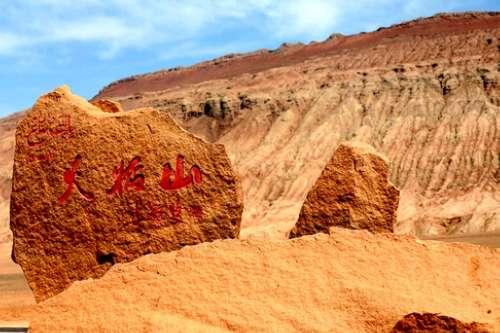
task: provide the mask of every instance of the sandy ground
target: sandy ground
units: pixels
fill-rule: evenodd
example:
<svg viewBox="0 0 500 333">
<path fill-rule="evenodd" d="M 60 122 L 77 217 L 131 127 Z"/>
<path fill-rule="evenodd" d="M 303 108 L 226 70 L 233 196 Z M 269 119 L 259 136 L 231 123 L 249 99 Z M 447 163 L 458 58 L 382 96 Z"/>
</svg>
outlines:
<svg viewBox="0 0 500 333">
<path fill-rule="evenodd" d="M 492 232 L 490 233 L 465 235 L 461 236 L 457 235 L 451 236 L 441 237 L 425 238 L 431 240 L 436 240 L 448 242 L 457 242 L 468 243 L 486 246 L 494 248 L 500 248 L 500 232 Z"/>
<path fill-rule="evenodd" d="M 418 240 L 412 237 L 389 234 L 371 234 L 365 231 L 354 231 L 343 229 L 332 229 L 331 235 L 321 234 L 290 240 L 226 240 L 186 247 L 178 251 L 145 256 L 131 263 L 115 265 L 102 279 L 78 282 L 62 293 L 35 306 L 0 310 L 0 317 L 30 321 L 34 332 L 72 331 L 79 332 L 178 332 L 227 331 L 250 332 L 386 332 L 405 314 L 412 312 L 429 312 L 446 314 L 465 322 L 475 321 L 489 325 L 494 333 L 500 329 L 500 277 L 500 250 L 475 245 Z"/>
<path fill-rule="evenodd" d="M 16 321 L 27 322 L 31 320 L 35 305 L 35 300 L 18 265 L 11 262 L 10 257 L 5 254 L 10 253 L 10 244 L 1 244 L 0 248 L 2 255 L 0 259 L 0 322 L 12 323 Z M 462 249 L 467 256 L 474 256 L 469 259 L 464 258 L 462 261 L 471 260 L 471 267 L 475 265 L 475 257 L 480 258 L 480 256 L 476 256 L 477 253 L 485 253 L 487 247 L 496 248 L 500 248 L 500 233 L 489 233 L 491 234 L 469 235 L 458 237 L 440 237 L 440 241 L 435 241 L 425 244 L 432 244 L 431 248 L 439 248 L 444 249 L 448 246 L 454 247 Z M 216 326 L 208 325 L 203 319 L 207 314 L 203 315 L 199 318 L 190 319 L 184 313 L 182 316 L 171 314 L 165 314 L 170 310 L 168 310 L 158 312 L 163 314 L 155 315 L 159 323 L 163 323 L 165 327 L 169 327 L 168 331 L 182 331 L 183 328 L 188 327 L 190 331 L 195 331 L 202 332 L 208 329 L 211 331 L 227 331 L 224 329 Z M 248 288 L 252 288 L 257 283 L 270 283 L 269 279 L 275 282 L 273 283 L 282 283 L 287 284 L 288 276 L 280 277 L 280 270 L 285 268 L 278 265 L 278 266 L 274 268 L 278 271 L 269 274 L 269 276 L 261 277 L 262 281 L 258 282 L 251 282 L 247 281 L 249 284 Z M 446 308 L 433 307 L 432 302 L 428 304 L 422 304 L 421 307 L 412 308 L 408 308 L 408 311 L 434 311 L 451 315 L 450 313 L 445 313 Z M 396 259 L 394 260 L 411 260 L 414 254 L 411 250 L 405 254 L 408 250 L 408 246 L 404 246 L 399 250 L 399 256 L 406 257 L 408 258 Z M 368 261 L 371 259 L 362 259 L 363 254 L 361 253 L 349 261 L 345 262 L 344 265 L 358 265 L 361 261 Z M 444 267 L 430 267 L 431 264 L 425 264 L 427 270 L 423 275 L 435 275 L 437 271 L 444 269 Z M 392 317 L 390 320 L 385 318 L 383 330 L 379 326 L 375 331 L 387 331 L 392 324 Z M 371 312 L 374 309 L 370 308 L 356 310 L 359 312 L 369 316 L 379 315 Z M 231 271 L 235 269 L 238 270 L 239 264 L 235 263 L 236 268 L 232 268 L 233 264 L 225 263 L 223 267 L 227 269 L 227 274 L 231 274 Z M 364 293 L 363 289 L 366 287 L 366 281 L 357 286 L 349 287 L 352 288 L 356 288 L 357 292 L 355 293 Z M 299 331 L 313 329 L 303 322 L 295 329 Z M 95 316 L 91 312 L 95 310 L 89 309 L 85 309 L 88 312 L 79 314 L 79 316 Z M 304 267 L 303 274 L 307 275 L 314 271 L 315 269 Z M 494 325 L 500 325 L 500 314 L 496 313 L 498 318 L 491 321 Z M 458 317 L 470 321 L 482 319 L 483 322 L 485 322 L 484 318 L 462 317 Z M 483 247 L 478 247 L 470 245 L 460 244 L 460 242 L 479 244 L 485 245 Z M 245 324 L 240 324 L 241 331 L 257 331 L 252 329 L 247 330 L 242 327 L 248 324 L 251 328 L 250 322 Z M 209 261 L 214 259 L 214 254 L 205 253 L 204 256 L 209 256 L 205 259 Z M 96 333 L 101 331 L 97 328 L 99 324 L 94 322 L 88 327 L 94 327 Z M 205 244 L 200 246 L 200 248 L 211 249 L 209 248 L 220 245 L 216 245 Z M 413 283 L 411 279 L 405 282 L 404 273 L 400 273 L 403 275 L 401 283 L 405 284 L 409 284 Z M 245 293 L 246 296 L 238 295 L 243 299 L 232 301 L 237 303 L 245 301 L 244 297 L 249 297 L 248 293 Z M 500 305 L 500 296 L 493 294 L 490 299 L 497 299 L 496 303 Z M 307 307 L 316 305 L 308 305 L 304 303 L 300 305 L 296 304 L 295 305 L 297 312 L 301 306 Z M 351 254 L 345 253 L 331 254 L 335 257 L 340 256 L 351 256 Z M 488 288 L 481 291 L 482 295 L 488 299 Z M 493 258 L 500 259 L 500 250 L 496 250 Z M 237 258 L 240 256 L 232 250 L 228 255 Z M 198 288 L 208 288 L 210 291 L 213 286 L 210 282 L 207 286 L 201 286 Z M 249 240 L 245 241 L 240 241 L 244 249 L 246 242 L 257 242 L 254 240 Z M 494 282 L 490 282 L 491 292 L 495 292 Z M 470 283 L 477 286 L 476 282 L 472 283 L 466 279 L 462 282 L 466 285 Z M 185 256 L 192 251 L 186 249 L 181 256 Z M 196 271 L 210 269 L 210 268 L 199 267 L 194 270 Z M 273 241 L 269 241 L 271 243 L 265 247 L 272 247 L 267 250 L 272 251 Z M 363 235 L 368 237 L 373 242 L 376 238 L 375 236 Z M 375 288 L 386 288 L 388 285 L 382 284 Z M 498 269 L 500 263 L 490 263 Z M 284 327 L 274 323 L 270 327 Z M 429 255 L 439 255 L 430 250 Z M 231 291 L 224 298 L 231 298 Z M 327 236 L 321 235 L 315 237 L 321 239 Z M 41 332 L 49 331 L 52 329 L 46 329 L 42 328 Z M 382 239 L 375 242 L 383 242 L 386 237 L 382 237 Z M 480 300 L 477 304 L 483 304 L 485 300 Z M 337 235 L 343 235 L 342 232 L 349 232 L 347 231 L 340 231 Z M 256 241 L 263 244 L 267 243 L 268 241 Z M 324 264 L 323 260 L 318 259 L 318 263 Z M 246 314 L 250 316 L 256 315 L 251 310 L 252 313 Z M 321 251 L 326 253 L 331 250 L 325 249 Z M 203 291 L 193 291 L 194 295 Z M 457 296 L 453 296 L 453 301 L 457 301 Z M 286 330 L 295 330 L 290 327 L 286 327 Z M 259 271 L 262 267 L 261 266 L 254 268 Z M 282 279 L 282 282 L 276 282 L 276 279 Z M 152 318 L 145 319 L 146 324 Z M 456 244 L 447 245 L 448 242 L 452 242 Z M 456 308 L 455 311 L 463 311 L 459 308 Z M 402 244 L 396 241 L 395 245 L 400 245 Z M 177 277 L 181 280 L 185 278 L 181 276 Z M 461 261 L 460 257 L 453 260 Z M 364 276 L 368 273 L 359 273 Z M 228 324 L 229 329 L 230 331 L 232 326 Z M 441 279 L 445 279 L 445 276 L 438 278 Z M 134 276 L 129 279 L 134 281 Z M 360 328 L 361 333 L 365 328 Z M 366 251 L 361 248 L 360 247 L 361 252 Z M 216 274 L 224 274 L 224 272 L 220 272 Z M 78 311 L 77 309 L 73 309 L 70 311 Z M 306 241 L 299 241 L 302 242 L 310 242 L 310 240 Z M 284 305 L 283 311 L 285 311 L 286 306 Z M 409 289 L 414 287 L 408 285 Z M 341 290 L 340 292 L 346 292 L 346 290 Z M 87 296 L 92 298 L 98 296 Z M 327 302 L 327 300 L 323 300 L 320 302 Z M 270 264 L 263 264 L 267 267 Z M 154 327 L 157 324 L 150 324 Z M 366 244 L 361 247 L 366 248 Z M 397 251 L 397 246 L 393 248 Z M 278 264 L 278 260 L 273 263 Z M 198 264 L 192 266 L 196 268 Z M 213 283 L 217 284 L 219 282 L 215 281 Z M 353 293 L 348 297 L 353 297 Z M 195 302 L 195 300 L 190 300 L 190 302 Z M 203 250 L 194 250 L 198 252 Z M 376 274 L 382 274 L 381 271 Z M 242 285 L 241 288 L 247 288 Z M 452 314 L 456 316 L 458 314 L 454 313 Z M 310 318 L 316 318 L 316 315 Z M 372 331 L 369 328 L 367 332 Z M 349 280 L 348 276 L 344 277 Z M 416 241 L 420 243 L 424 241 Z M 292 252 L 296 250 L 290 249 Z M 452 269 L 456 269 L 454 265 Z M 225 321 L 228 319 L 220 319 Z M 71 326 L 67 326 L 68 330 Z M 393 317 L 396 320 L 395 314 Z M 445 294 L 450 292 L 448 290 Z M 360 244 L 355 246 L 361 246 Z M 385 274 L 391 274 L 390 272 Z M 97 320 L 95 317 L 93 320 Z M 297 286 L 296 288 L 301 288 Z M 288 309 L 287 311 L 292 311 Z M 258 264 L 262 265 L 263 263 Z"/>
<path fill-rule="evenodd" d="M 35 303 L 33 296 L 27 284 L 22 271 L 20 267 L 12 262 L 10 258 L 10 244 L 0 244 L 0 293 L 2 296 L 0 299 L 0 308 L 23 307 Z M 474 244 L 494 248 L 500 248 L 500 233 L 489 233 L 485 234 L 481 234 L 458 236 L 428 238 L 428 240 L 433 240 L 445 242 L 464 243 Z"/>
<path fill-rule="evenodd" d="M 0 245 L 0 312 L 6 308 L 23 308 L 35 303 L 32 293 L 27 284 L 22 271 L 19 266 L 13 263 L 10 258 L 10 252 L 11 244 L 5 243 Z M 10 319 L 0 316 L 0 321 Z"/>
</svg>

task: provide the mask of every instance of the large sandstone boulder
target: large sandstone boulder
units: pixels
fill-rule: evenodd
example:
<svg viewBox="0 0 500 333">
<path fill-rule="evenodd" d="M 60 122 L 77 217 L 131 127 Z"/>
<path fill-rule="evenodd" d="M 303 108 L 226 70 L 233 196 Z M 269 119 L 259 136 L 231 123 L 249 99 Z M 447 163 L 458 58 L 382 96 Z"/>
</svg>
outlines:
<svg viewBox="0 0 500 333">
<path fill-rule="evenodd" d="M 11 227 L 14 238 L 12 257 L 23 269 L 38 302 L 63 290 L 76 280 L 101 277 L 114 263 L 130 261 L 145 254 L 175 250 L 187 245 L 224 238 L 236 238 L 239 233 L 242 210 L 242 197 L 238 179 L 233 171 L 223 145 L 207 143 L 183 130 L 165 113 L 149 109 L 113 113 L 105 112 L 71 93 L 68 88 L 63 87 L 40 98 L 17 127 L 11 208 Z"/>
<path fill-rule="evenodd" d="M 399 191 L 388 181 L 388 166 L 384 159 L 379 155 L 368 145 L 355 144 L 341 144 L 338 148 L 307 196 L 300 213 L 298 221 L 290 233 L 290 238 L 321 232 L 328 233 L 329 227 L 336 226 L 357 229 L 366 229 L 372 232 L 392 232 L 395 221 L 399 198 Z"/>
</svg>

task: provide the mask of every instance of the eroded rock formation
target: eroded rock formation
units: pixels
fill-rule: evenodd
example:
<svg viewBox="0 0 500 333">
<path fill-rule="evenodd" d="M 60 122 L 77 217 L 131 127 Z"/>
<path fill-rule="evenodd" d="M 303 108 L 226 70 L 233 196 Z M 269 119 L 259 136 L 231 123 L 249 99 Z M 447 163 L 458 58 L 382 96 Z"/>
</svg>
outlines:
<svg viewBox="0 0 500 333">
<path fill-rule="evenodd" d="M 242 237 L 284 237 L 296 222 L 306 195 L 340 143 L 353 140 L 370 144 L 390 161 L 391 182 L 401 190 L 398 218 L 393 231 L 423 236 L 500 231 L 500 162 L 498 155 L 500 148 L 500 75 L 498 61 L 500 42 L 500 15 L 496 13 L 470 13 L 459 15 L 441 15 L 396 25 L 369 33 L 335 38 L 322 43 L 294 46 L 275 52 L 261 52 L 237 56 L 174 71 L 148 74 L 109 86 L 99 94 L 121 101 L 126 109 L 147 105 L 168 112 L 181 121 L 183 127 L 211 141 L 225 144 L 233 164 L 242 178 L 245 206 L 242 224 Z M 227 101 L 232 117 L 217 118 L 204 114 L 202 106 L 214 99 Z M 198 116 L 184 118 L 182 104 L 187 101 Z"/>
<path fill-rule="evenodd" d="M 98 99 L 100 100 L 91 101 L 91 105 L 92 104 L 100 109 L 104 112 L 114 113 L 119 112 L 123 112 L 123 109 L 122 109 L 120 104 L 114 101 L 106 99 Z"/>
<path fill-rule="evenodd" d="M 13 258 L 23 269 L 37 300 L 43 300 L 63 290 L 74 281 L 103 275 L 114 263 L 127 262 L 146 254 L 174 250 L 183 246 L 223 238 L 238 237 L 243 206 L 239 185 L 223 146 L 219 144 L 210 144 L 184 131 L 166 114 L 150 109 L 113 113 L 104 112 L 71 93 L 64 87 L 41 97 L 18 126 L 16 133 L 16 146 L 11 207 L 11 227 L 14 237 Z"/>
<path fill-rule="evenodd" d="M 320 232 L 328 233 L 330 227 L 334 226 L 352 229 L 364 229 L 374 232 L 393 232 L 393 226 L 396 221 L 396 211 L 398 206 L 399 192 L 388 180 L 389 173 L 388 166 L 383 157 L 378 154 L 368 145 L 340 144 L 306 198 L 301 210 L 298 221 L 290 233 L 289 237 L 293 238 Z"/>
<path fill-rule="evenodd" d="M 453 15 L 439 15 L 400 24 L 368 33 L 332 38 L 324 42 L 292 46 L 276 51 L 260 51 L 244 55 L 232 55 L 186 68 L 147 74 L 117 81 L 104 89 L 96 99 L 109 98 L 119 101 L 126 110 L 147 106 L 169 113 L 186 129 L 213 142 L 225 144 L 229 157 L 241 178 L 245 202 L 241 236 L 246 237 L 284 237 L 296 222 L 305 197 L 340 142 L 354 140 L 369 143 L 389 159 L 391 180 L 401 191 L 398 219 L 393 231 L 424 236 L 500 231 L 500 129 L 500 74 L 498 64 L 500 17 L 499 13 L 468 13 Z M 2 150 L 7 158 L 0 161 L 0 171 L 6 194 L 9 190 L 13 147 L 13 130 L 1 130 Z M 0 214 L 0 238 L 9 239 L 6 198 L 0 204 L 4 218 Z"/>
</svg>

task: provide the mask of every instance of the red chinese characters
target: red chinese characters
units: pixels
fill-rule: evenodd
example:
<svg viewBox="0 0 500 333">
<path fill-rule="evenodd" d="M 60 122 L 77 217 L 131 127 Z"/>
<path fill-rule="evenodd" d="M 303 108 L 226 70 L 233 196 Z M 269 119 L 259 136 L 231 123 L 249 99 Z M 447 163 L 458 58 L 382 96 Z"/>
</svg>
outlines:
<svg viewBox="0 0 500 333">
<path fill-rule="evenodd" d="M 144 221 L 150 221 L 156 226 L 160 227 L 164 226 L 167 222 L 170 224 L 176 224 L 184 222 L 182 218 L 184 212 L 199 222 L 202 220 L 204 215 L 202 207 L 197 205 L 191 206 L 186 210 L 178 199 L 175 203 L 167 204 L 157 204 L 147 203 L 143 205 L 139 205 L 133 212 L 133 222 L 138 223 Z"/>
<path fill-rule="evenodd" d="M 150 210 L 146 212 L 146 215 L 144 219 L 149 219 L 155 221 L 161 222 L 163 220 L 167 217 L 167 215 L 163 208 L 163 205 L 155 204 L 150 204 L 148 205 L 149 209 Z"/>
<path fill-rule="evenodd" d="M 71 194 L 75 188 L 81 195 L 85 199 L 89 201 L 93 200 L 94 198 L 93 194 L 85 191 L 80 187 L 76 180 L 77 172 L 80 165 L 81 160 L 81 156 L 77 155 L 71 163 L 70 168 L 65 171 L 63 177 L 64 181 L 68 186 L 63 194 L 58 200 L 60 204 L 64 204 Z"/>
<path fill-rule="evenodd" d="M 176 203 L 168 205 L 168 217 L 172 224 L 181 223 L 182 221 L 182 206 L 178 200 Z"/>
<path fill-rule="evenodd" d="M 154 225 L 161 226 L 161 225 L 166 217 L 166 213 L 163 208 L 163 205 L 157 204 L 153 204 L 149 203 L 144 206 L 140 206 L 135 208 L 133 212 L 133 220 L 132 222 L 136 224 L 142 221 L 148 220 L 153 222 Z"/>
<path fill-rule="evenodd" d="M 109 196 L 116 195 L 120 195 L 131 190 L 135 190 L 136 192 L 143 191 L 145 187 L 145 177 L 143 173 L 144 166 L 141 162 L 141 157 L 136 156 L 126 165 L 122 160 L 118 166 L 114 168 L 112 175 L 113 179 L 113 184 L 106 192 Z M 188 175 L 184 176 L 184 156 L 178 155 L 176 162 L 175 174 L 169 163 L 164 165 L 163 172 L 159 185 L 163 190 L 177 190 L 192 184 L 199 184 L 202 180 L 201 169 L 197 166 L 192 166 Z M 81 160 L 81 156 L 77 155 L 68 170 L 66 170 L 63 177 L 67 187 L 66 192 L 57 200 L 63 205 L 75 188 L 87 200 L 94 200 L 94 195 L 83 190 L 78 184 L 76 180 L 77 173 Z M 158 218 L 162 219 L 166 211 L 170 219 L 175 222 L 181 221 L 181 213 L 182 207 L 178 203 L 167 206 L 149 207 L 148 220 L 150 215 L 154 217 L 153 220 Z M 191 206 L 188 212 L 198 220 L 203 219 L 203 214 L 201 210 L 198 206 Z"/>
<path fill-rule="evenodd" d="M 140 191 L 144 189 L 144 175 L 140 172 L 143 168 L 140 157 L 134 157 L 125 169 L 123 161 L 121 162 L 120 166 L 115 168 L 113 172 L 114 183 L 111 189 L 106 192 L 110 195 L 117 194 L 121 195 L 124 192 L 129 190 L 129 188 L 133 188 L 137 191 Z"/>
<path fill-rule="evenodd" d="M 176 166 L 175 173 L 169 163 L 166 163 L 163 168 L 163 173 L 162 178 L 160 182 L 160 187 L 166 190 L 176 190 L 187 186 L 193 183 L 193 182 L 199 184 L 202 180 L 201 169 L 197 166 L 192 166 L 188 175 L 184 177 L 184 158 L 182 155 L 178 155 L 176 161 Z M 172 180 L 172 175 L 174 177 Z"/>
<path fill-rule="evenodd" d="M 189 211 L 191 216 L 192 216 L 198 221 L 204 220 L 203 219 L 204 215 L 202 207 L 197 205 L 193 205 L 195 206 L 190 206 Z"/>
<path fill-rule="evenodd" d="M 47 144 L 53 139 L 59 137 L 66 139 L 73 137 L 75 132 L 71 122 L 71 115 L 64 115 L 54 119 L 38 119 L 38 123 L 33 127 L 27 136 L 27 141 L 28 147 L 32 150 L 31 159 L 37 161 L 49 161 L 53 158 L 48 149 Z"/>
</svg>

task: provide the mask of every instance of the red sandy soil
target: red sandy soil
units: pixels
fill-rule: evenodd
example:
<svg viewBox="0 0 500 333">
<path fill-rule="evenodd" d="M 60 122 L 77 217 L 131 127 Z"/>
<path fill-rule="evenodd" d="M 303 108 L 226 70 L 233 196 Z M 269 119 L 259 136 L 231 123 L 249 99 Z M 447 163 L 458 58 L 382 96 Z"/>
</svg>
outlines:
<svg viewBox="0 0 500 333">
<path fill-rule="evenodd" d="M 99 92 L 95 99 L 124 96 L 145 92 L 164 90 L 178 86 L 190 85 L 205 81 L 235 77 L 247 73 L 255 73 L 273 68 L 287 66 L 304 62 L 309 59 L 334 55 L 339 55 L 346 52 L 352 53 L 370 49 L 379 44 L 394 44 L 414 39 L 433 38 L 440 35 L 449 35 L 460 34 L 467 31 L 494 29 L 500 27 L 500 15 L 496 13 L 473 13 L 465 15 L 455 15 L 445 14 L 394 25 L 388 28 L 381 28 L 374 32 L 360 34 L 349 36 L 341 36 L 319 43 L 315 43 L 286 46 L 274 51 L 262 50 L 247 54 L 230 55 L 196 65 L 190 68 L 184 68 L 176 70 L 166 70 L 125 79 L 112 83 Z"/>
</svg>

